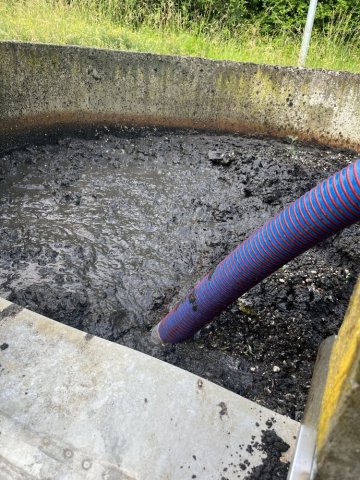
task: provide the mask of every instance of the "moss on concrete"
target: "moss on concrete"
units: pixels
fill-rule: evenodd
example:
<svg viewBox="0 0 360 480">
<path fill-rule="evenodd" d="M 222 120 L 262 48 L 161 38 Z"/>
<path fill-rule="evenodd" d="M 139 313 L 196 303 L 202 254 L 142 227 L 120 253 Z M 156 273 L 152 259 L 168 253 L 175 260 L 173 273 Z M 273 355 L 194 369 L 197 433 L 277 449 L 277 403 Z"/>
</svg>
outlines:
<svg viewBox="0 0 360 480">
<path fill-rule="evenodd" d="M 322 143 L 360 149 L 360 75 L 336 72 L 208 60 L 62 46 L 8 42 L 1 42 L 0 47 L 0 60 L 2 67 L 0 74 L 0 148 L 5 149 L 15 145 L 19 138 L 30 134 L 33 139 L 34 130 L 41 134 L 54 127 L 60 131 L 65 125 L 79 128 L 106 123 L 110 126 L 119 124 L 158 125 L 268 134 L 276 136 L 292 136 L 307 140 L 315 140 Z"/>
</svg>

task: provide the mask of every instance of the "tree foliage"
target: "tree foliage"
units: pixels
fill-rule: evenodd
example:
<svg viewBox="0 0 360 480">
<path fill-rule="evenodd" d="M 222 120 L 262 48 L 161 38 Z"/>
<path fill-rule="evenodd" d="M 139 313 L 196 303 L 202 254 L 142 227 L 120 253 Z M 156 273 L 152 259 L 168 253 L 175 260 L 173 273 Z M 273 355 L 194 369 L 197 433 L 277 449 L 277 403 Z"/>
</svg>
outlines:
<svg viewBox="0 0 360 480">
<path fill-rule="evenodd" d="M 282 30 L 290 30 L 296 32 L 304 27 L 310 0 L 262 0 L 263 12 L 262 22 L 264 29 L 277 31 Z M 332 28 L 340 22 L 344 30 L 344 34 L 351 36 L 357 33 L 360 19 L 360 0 L 319 0 L 314 23 L 314 28 L 319 31 L 326 31 Z"/>
<path fill-rule="evenodd" d="M 292 33 L 299 33 L 304 27 L 310 0 L 67 0 L 73 4 L 88 4 L 109 15 L 115 20 L 128 21 L 135 26 L 156 18 L 158 22 L 163 24 L 180 22 L 183 27 L 189 27 L 201 25 L 202 30 L 211 29 L 215 25 L 230 33 L 234 33 L 245 23 L 256 23 L 262 33 L 277 34 L 285 32 Z M 326 32 L 340 26 L 344 37 L 348 39 L 354 36 L 359 36 L 360 14 L 360 0 L 319 0 L 314 25 L 315 30 Z"/>
</svg>

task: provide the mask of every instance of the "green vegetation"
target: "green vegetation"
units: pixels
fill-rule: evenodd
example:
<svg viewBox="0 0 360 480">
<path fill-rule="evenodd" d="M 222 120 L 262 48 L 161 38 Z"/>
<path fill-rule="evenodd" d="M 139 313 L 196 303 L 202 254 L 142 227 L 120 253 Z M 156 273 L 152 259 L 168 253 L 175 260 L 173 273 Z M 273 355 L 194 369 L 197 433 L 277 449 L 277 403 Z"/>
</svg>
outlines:
<svg viewBox="0 0 360 480">
<path fill-rule="evenodd" d="M 199 56 L 210 58 L 287 65 L 296 65 L 309 0 L 107 0 L 0 0 L 0 40 L 15 40 L 92 46 L 105 48 L 173 54 Z M 313 37 L 307 65 L 313 67 L 360 72 L 360 30 L 358 26 L 360 19 L 360 1 L 344 0 L 324 0 L 319 3 Z"/>
</svg>

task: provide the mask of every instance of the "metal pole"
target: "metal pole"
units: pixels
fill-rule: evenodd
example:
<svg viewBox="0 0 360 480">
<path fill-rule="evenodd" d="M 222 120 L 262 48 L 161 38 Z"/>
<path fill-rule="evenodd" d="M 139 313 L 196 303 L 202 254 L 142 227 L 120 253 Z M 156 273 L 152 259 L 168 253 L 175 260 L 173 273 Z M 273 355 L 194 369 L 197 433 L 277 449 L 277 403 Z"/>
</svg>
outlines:
<svg viewBox="0 0 360 480">
<path fill-rule="evenodd" d="M 310 41 L 314 20 L 317 4 L 317 0 L 310 0 L 306 23 L 303 35 L 298 64 L 300 66 L 305 66 L 306 59 L 309 47 Z"/>
</svg>

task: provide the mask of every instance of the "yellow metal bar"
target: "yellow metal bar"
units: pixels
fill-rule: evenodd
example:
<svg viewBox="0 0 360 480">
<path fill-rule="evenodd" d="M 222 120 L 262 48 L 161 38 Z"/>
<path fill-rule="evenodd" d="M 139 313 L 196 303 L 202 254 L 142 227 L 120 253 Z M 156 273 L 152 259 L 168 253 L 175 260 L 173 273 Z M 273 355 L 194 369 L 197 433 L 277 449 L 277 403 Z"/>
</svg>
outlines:
<svg viewBox="0 0 360 480">
<path fill-rule="evenodd" d="M 351 472 L 355 468 L 360 468 L 360 357 L 360 278 L 352 295 L 349 306 L 332 351 L 326 385 L 322 402 L 317 441 L 317 453 L 319 468 L 319 478 L 337 478 L 331 474 L 339 467 L 347 469 Z M 344 476 L 340 478 L 356 478 Z M 326 471 L 327 476 L 322 475 Z"/>
</svg>

